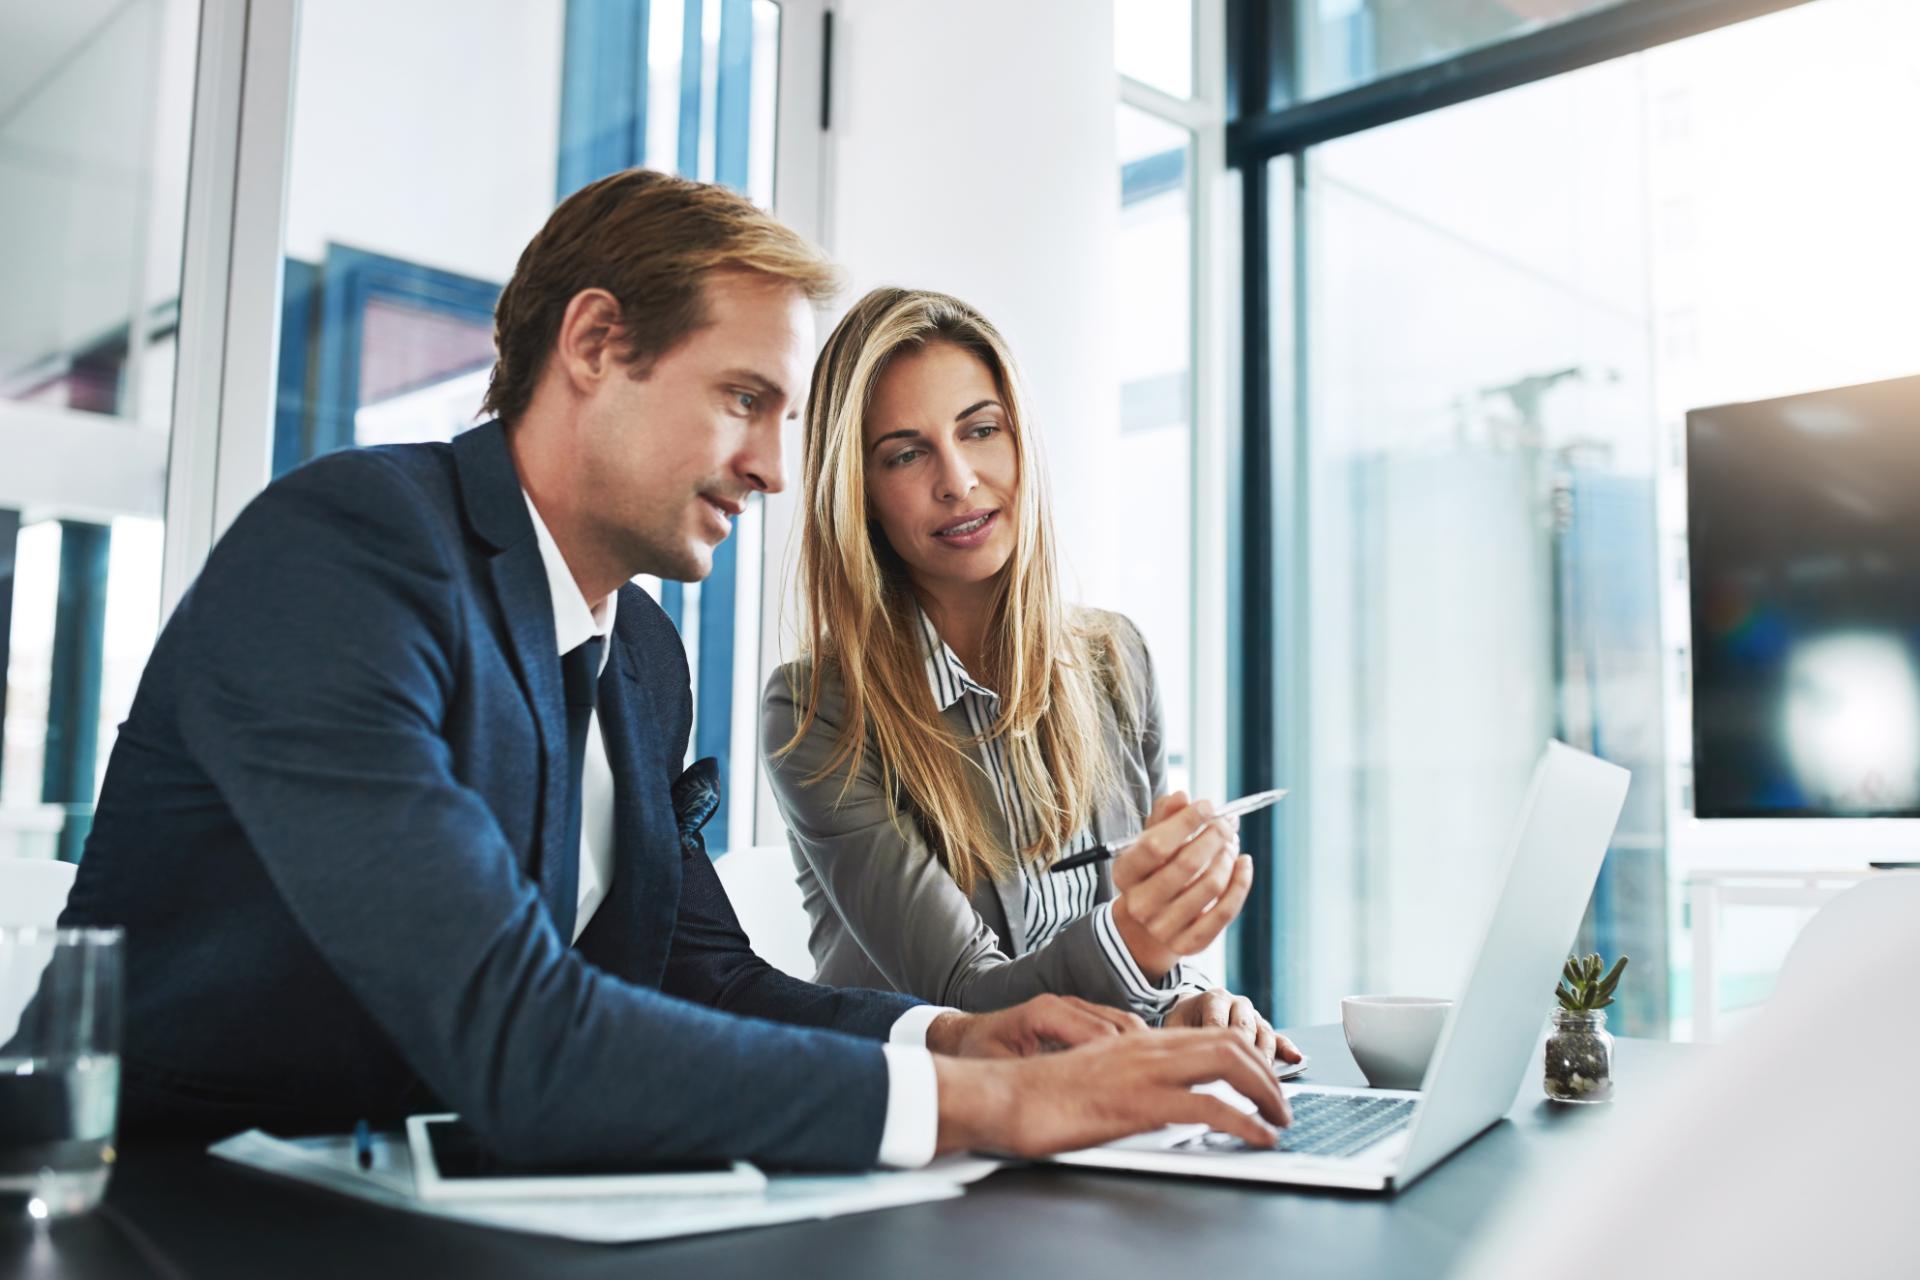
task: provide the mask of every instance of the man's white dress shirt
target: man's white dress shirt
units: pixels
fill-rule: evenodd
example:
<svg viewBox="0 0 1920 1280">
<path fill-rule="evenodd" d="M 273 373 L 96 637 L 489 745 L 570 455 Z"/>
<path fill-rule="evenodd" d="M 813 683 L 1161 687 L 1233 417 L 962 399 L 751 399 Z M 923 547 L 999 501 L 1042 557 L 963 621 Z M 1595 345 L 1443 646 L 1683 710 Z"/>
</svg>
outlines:
<svg viewBox="0 0 1920 1280">
<path fill-rule="evenodd" d="M 878 1158 L 882 1165 L 911 1169 L 928 1163 L 936 1151 L 938 1119 L 937 1078 L 925 1042 L 928 1026 L 945 1008 L 924 1004 L 906 1011 L 891 1028 L 889 1042 L 881 1047 L 888 1067 L 889 1094 Z M 577 907 L 572 940 L 576 942 L 608 892 L 614 872 L 614 778 L 595 709 L 590 716 L 583 769 L 581 839 Z M 523 491 L 547 576 L 553 608 L 557 653 L 562 656 L 597 636 L 605 641 L 601 656 L 602 671 L 610 656 L 617 592 L 590 608 L 533 500 Z"/>
</svg>

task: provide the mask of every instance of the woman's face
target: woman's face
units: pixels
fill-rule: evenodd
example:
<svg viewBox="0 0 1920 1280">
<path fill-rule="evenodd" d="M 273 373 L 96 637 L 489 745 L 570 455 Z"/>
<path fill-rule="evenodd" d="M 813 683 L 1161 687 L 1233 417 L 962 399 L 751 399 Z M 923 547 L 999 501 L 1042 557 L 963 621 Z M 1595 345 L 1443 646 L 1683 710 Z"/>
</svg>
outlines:
<svg viewBox="0 0 1920 1280">
<path fill-rule="evenodd" d="M 1019 468 L 1013 425 L 991 371 L 978 357 L 948 342 L 937 341 L 894 357 L 873 389 L 864 431 L 866 492 L 869 513 L 919 585 L 936 591 L 941 585 L 974 585 L 994 577 L 1012 557 Z"/>
</svg>

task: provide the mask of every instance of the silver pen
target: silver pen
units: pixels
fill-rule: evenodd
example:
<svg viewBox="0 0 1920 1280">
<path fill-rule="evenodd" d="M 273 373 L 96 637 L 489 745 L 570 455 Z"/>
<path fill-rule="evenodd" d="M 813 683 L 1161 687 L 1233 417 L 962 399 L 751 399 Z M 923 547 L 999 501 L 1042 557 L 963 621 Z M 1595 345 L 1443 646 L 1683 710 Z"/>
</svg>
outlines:
<svg viewBox="0 0 1920 1280">
<path fill-rule="evenodd" d="M 1229 802 L 1215 811 L 1210 820 L 1238 816 L 1254 812 L 1274 804 L 1287 794 L 1286 788 L 1253 793 Z M 1116 850 L 1101 844 L 1057 862 L 1049 869 L 1050 873 L 1057 873 L 1108 860 L 1116 855 Z"/>
</svg>

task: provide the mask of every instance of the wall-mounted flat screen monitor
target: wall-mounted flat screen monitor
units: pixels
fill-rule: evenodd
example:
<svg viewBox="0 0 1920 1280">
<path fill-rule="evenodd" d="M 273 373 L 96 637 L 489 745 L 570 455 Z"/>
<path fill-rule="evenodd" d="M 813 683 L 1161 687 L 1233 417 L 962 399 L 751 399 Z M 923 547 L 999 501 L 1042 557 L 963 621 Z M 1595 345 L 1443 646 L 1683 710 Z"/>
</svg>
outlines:
<svg viewBox="0 0 1920 1280">
<path fill-rule="evenodd" d="M 1920 376 L 1693 411 L 1687 415 L 1695 813 L 1700 818 L 1920 817 Z"/>
</svg>

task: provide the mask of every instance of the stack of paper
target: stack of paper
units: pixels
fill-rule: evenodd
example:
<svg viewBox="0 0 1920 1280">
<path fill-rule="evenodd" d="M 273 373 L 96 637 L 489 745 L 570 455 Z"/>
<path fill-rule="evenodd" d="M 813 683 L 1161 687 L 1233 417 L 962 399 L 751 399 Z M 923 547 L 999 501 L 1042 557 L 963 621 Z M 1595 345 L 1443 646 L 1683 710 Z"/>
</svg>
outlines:
<svg viewBox="0 0 1920 1280">
<path fill-rule="evenodd" d="M 956 1197 L 967 1185 L 1002 1166 L 996 1161 L 951 1157 L 920 1171 L 855 1175 L 772 1175 L 765 1190 L 753 1193 L 436 1202 L 416 1198 L 410 1152 L 403 1137 L 376 1135 L 373 1168 L 361 1170 L 350 1136 L 280 1139 L 253 1129 L 213 1145 L 210 1154 L 275 1175 L 283 1176 L 396 1209 L 492 1227 L 601 1243 L 633 1242 L 844 1215 Z"/>
</svg>

